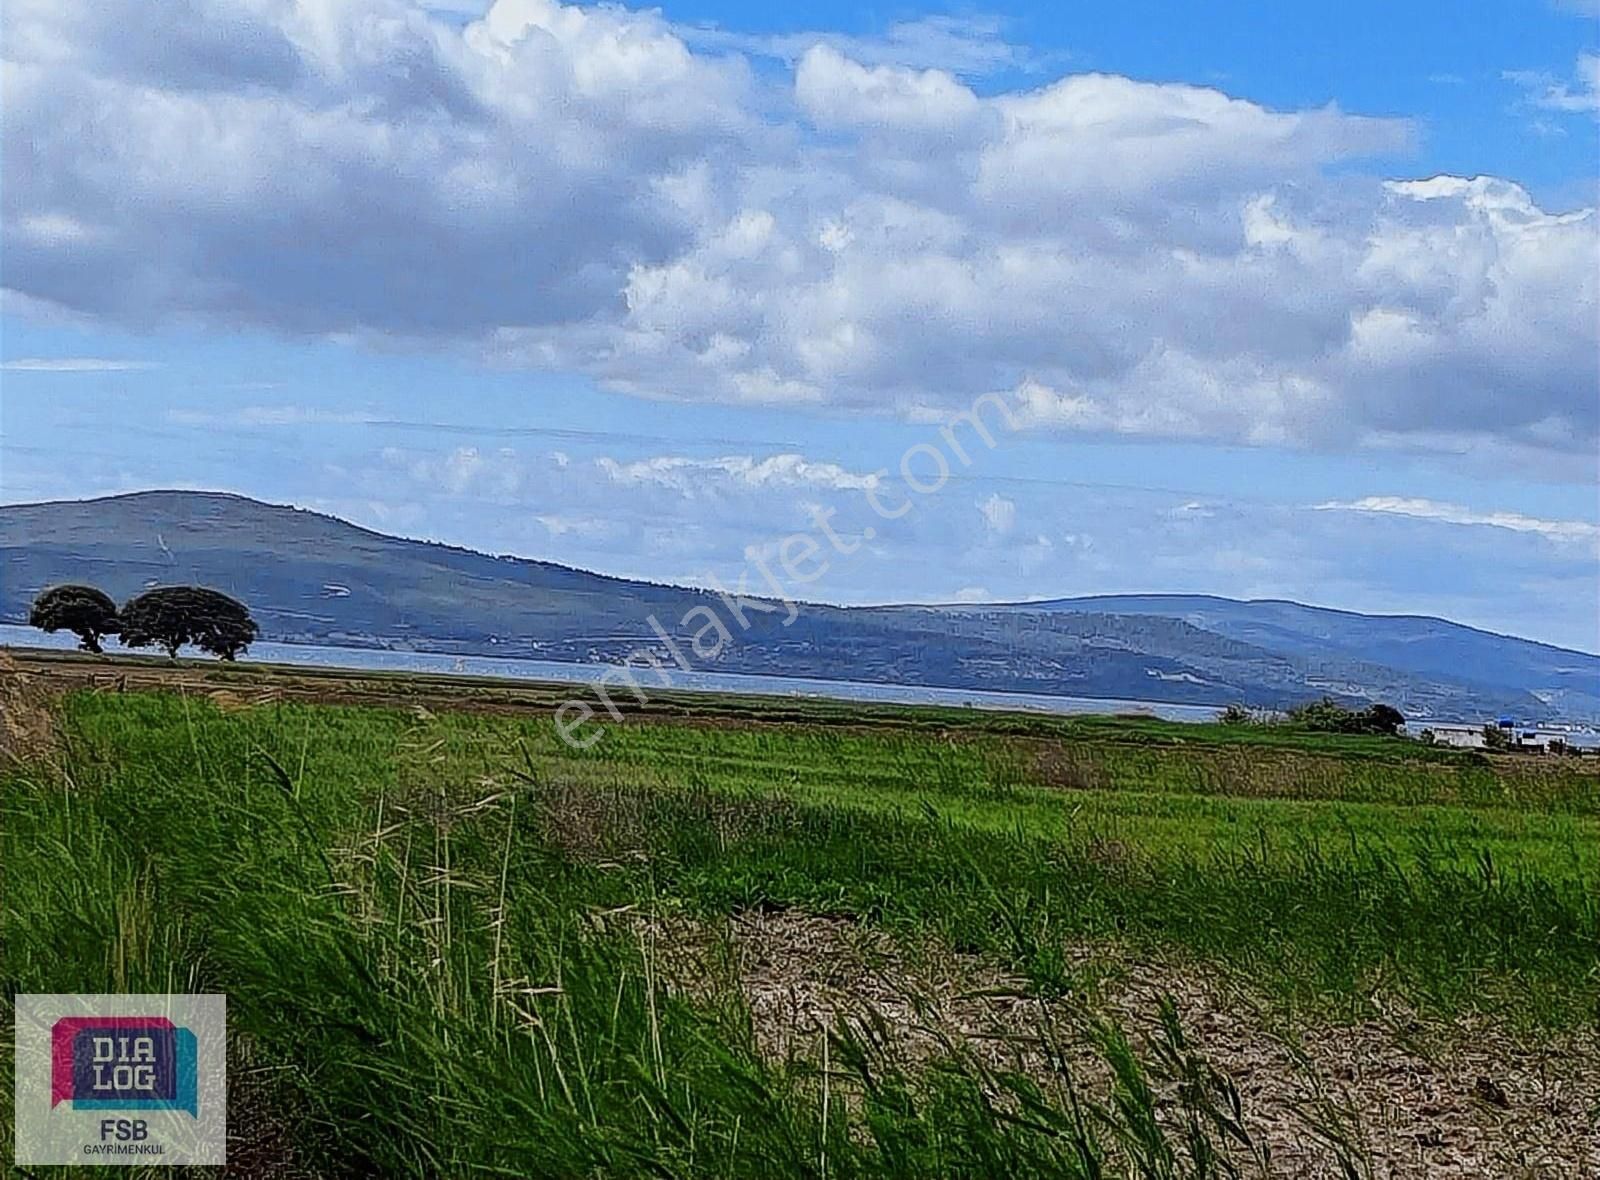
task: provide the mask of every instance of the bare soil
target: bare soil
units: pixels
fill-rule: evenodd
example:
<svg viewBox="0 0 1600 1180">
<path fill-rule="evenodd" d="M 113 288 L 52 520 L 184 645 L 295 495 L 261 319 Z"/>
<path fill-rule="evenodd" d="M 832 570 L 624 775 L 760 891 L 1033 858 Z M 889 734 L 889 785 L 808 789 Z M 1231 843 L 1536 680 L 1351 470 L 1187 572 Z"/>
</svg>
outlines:
<svg viewBox="0 0 1600 1180">
<path fill-rule="evenodd" d="M 744 914 L 731 920 L 725 938 L 685 920 L 651 925 L 668 977 L 692 992 L 730 970 L 750 1007 L 759 1049 L 774 1060 L 818 1059 L 823 1029 L 875 1012 L 884 1019 L 905 1059 L 932 1058 L 955 1042 L 998 1069 L 1047 1070 L 1036 1036 L 1043 1022 L 1081 1035 L 1068 1051 L 1075 1075 L 1103 1088 L 1108 1071 L 1083 1031 L 1093 1014 L 1113 1018 L 1132 1034 L 1154 1032 L 1162 996 L 1170 997 L 1191 1045 L 1238 1087 L 1250 1136 L 1270 1151 L 1270 1175 L 1317 1177 L 1338 1175 L 1335 1151 L 1314 1124 L 1356 1143 L 1378 1178 L 1473 1177 L 1600 1178 L 1600 1038 L 1592 1031 L 1529 1042 L 1477 1019 L 1430 1025 L 1401 1010 L 1353 1025 L 1286 1025 L 1261 998 L 1197 964 L 1124 957 L 1114 948 L 1077 948 L 1075 957 L 1098 982 L 1084 994 L 1045 1002 L 1031 995 L 1026 982 L 976 958 L 931 946 L 905 949 L 883 932 L 846 920 L 786 912 Z"/>
</svg>

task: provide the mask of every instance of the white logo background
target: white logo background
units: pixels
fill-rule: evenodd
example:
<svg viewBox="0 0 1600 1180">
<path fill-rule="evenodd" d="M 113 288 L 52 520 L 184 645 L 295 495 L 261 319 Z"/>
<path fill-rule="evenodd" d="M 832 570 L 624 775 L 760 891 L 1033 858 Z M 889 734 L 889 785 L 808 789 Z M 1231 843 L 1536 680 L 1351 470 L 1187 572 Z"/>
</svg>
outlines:
<svg viewBox="0 0 1600 1180">
<path fill-rule="evenodd" d="M 222 994 L 17 994 L 15 1010 L 15 1162 L 20 1165 L 216 1165 L 226 1162 L 226 1000 Z M 69 1100 L 52 1107 L 52 1028 L 59 1019 L 76 1016 L 163 1016 L 196 1034 L 197 1115 L 176 1109 L 75 1110 Z M 139 1151 L 119 1151 L 130 1142 L 101 1134 L 103 1119 L 143 1120 L 145 1128 Z"/>
</svg>

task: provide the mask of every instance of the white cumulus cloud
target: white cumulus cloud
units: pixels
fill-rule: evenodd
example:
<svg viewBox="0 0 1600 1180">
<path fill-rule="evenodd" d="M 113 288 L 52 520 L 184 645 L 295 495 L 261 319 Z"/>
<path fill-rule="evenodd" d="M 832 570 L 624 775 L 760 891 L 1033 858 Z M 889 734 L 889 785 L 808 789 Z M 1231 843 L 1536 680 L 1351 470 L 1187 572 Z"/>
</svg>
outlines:
<svg viewBox="0 0 1600 1180">
<path fill-rule="evenodd" d="M 0 362 L 0 370 L 19 372 L 48 373 L 96 373 L 134 371 L 156 367 L 150 362 L 109 358 L 81 357 L 59 358 L 21 358 Z"/>
<path fill-rule="evenodd" d="M 1401 516 L 1447 524 L 1490 527 L 1517 532 L 1535 534 L 1557 542 L 1600 542 L 1600 525 L 1581 520 L 1545 519 L 1509 511 L 1478 511 L 1461 505 L 1428 499 L 1386 496 L 1369 496 L 1352 501 L 1331 501 L 1316 505 L 1319 510 Z"/>
<path fill-rule="evenodd" d="M 652 484 L 690 494 L 702 490 L 721 489 L 731 486 L 749 488 L 817 488 L 837 491 L 876 488 L 880 479 L 874 474 L 852 472 L 835 463 L 809 460 L 793 452 L 758 458 L 742 454 L 705 459 L 686 456 L 659 456 L 624 463 L 602 455 L 595 464 L 614 483 L 629 485 Z"/>
<path fill-rule="evenodd" d="M 1017 63 L 998 36 L 958 25 L 901 31 L 901 50 L 831 37 L 791 44 L 757 70 L 737 41 L 675 26 L 657 12 L 515 0 L 442 12 L 393 0 L 197 0 L 152 6 L 119 0 L 12 0 L 4 9 L 3 239 L 7 307 L 46 308 L 118 326 L 190 324 L 469 351 L 494 362 L 582 374 L 609 388 L 652 398 L 831 407 L 934 418 L 999 389 L 1017 396 L 1031 429 L 1318 447 L 1392 446 L 1443 433 L 1536 453 L 1593 454 L 1600 433 L 1596 210 L 1547 210 L 1508 178 L 1393 177 L 1414 135 L 1410 123 L 1327 107 L 1279 111 L 1211 87 L 1072 73 L 1030 88 L 978 93 L 964 78 Z M 1539 91 L 1548 106 L 1589 109 L 1596 77 L 1588 54 L 1575 81 Z"/>
<path fill-rule="evenodd" d="M 1522 87 L 1527 93 L 1529 101 L 1537 107 L 1563 113 L 1586 113 L 1600 119 L 1600 53 L 1584 52 L 1578 55 L 1572 80 L 1559 80 L 1547 73 L 1535 71 L 1508 71 L 1505 76 Z"/>
<path fill-rule="evenodd" d="M 991 493 L 988 497 L 978 502 L 977 507 L 985 522 L 987 529 L 996 536 L 1004 536 L 1014 528 L 1017 516 L 1017 507 L 1014 501 L 997 493 Z"/>
</svg>

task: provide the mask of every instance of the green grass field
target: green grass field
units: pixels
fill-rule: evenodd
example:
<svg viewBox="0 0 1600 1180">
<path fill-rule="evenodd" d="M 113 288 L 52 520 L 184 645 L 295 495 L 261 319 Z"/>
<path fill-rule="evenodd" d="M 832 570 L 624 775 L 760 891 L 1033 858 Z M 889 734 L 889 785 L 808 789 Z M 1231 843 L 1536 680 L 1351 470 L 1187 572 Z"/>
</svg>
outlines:
<svg viewBox="0 0 1600 1180">
<path fill-rule="evenodd" d="M 1581 770 L 1425 750 L 1409 743 L 1104 719 L 975 718 L 964 712 L 721 709 L 704 723 L 631 717 L 582 754 L 560 743 L 548 718 L 286 701 L 223 710 L 205 695 L 76 692 L 57 704 L 55 744 L 0 771 L 0 971 L 7 991 L 226 991 L 229 1001 L 235 1159 L 285 1149 L 306 1173 L 740 1176 L 1223 1175 L 1263 1168 L 1263 1142 L 1228 1076 L 1206 1065 L 1170 1009 L 1137 1029 L 1094 1005 L 1108 981 L 1143 964 L 1172 964 L 1248 988 L 1285 1027 L 1339 1028 L 1402 1009 L 1424 1023 L 1492 1028 L 1529 1040 L 1593 1037 L 1600 1020 L 1600 779 Z M 958 960 L 1004 974 L 1033 1007 L 996 1054 L 956 1037 L 913 1055 L 869 1015 L 832 1017 L 797 1055 L 768 1053 L 736 966 L 739 916 L 793 914 L 878 933 L 912 960 Z M 1304 1136 L 1356 1176 L 1384 1149 L 1321 1097 L 1303 1103 Z M 675 978 L 676 942 L 701 940 L 700 979 Z"/>
</svg>

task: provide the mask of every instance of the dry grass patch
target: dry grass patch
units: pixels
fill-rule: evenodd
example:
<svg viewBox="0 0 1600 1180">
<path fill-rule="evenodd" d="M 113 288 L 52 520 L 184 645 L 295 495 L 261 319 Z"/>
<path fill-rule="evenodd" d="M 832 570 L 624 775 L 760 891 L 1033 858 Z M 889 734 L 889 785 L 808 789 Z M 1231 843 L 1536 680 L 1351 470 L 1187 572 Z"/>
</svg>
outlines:
<svg viewBox="0 0 1600 1180">
<path fill-rule="evenodd" d="M 978 958 L 929 945 L 907 946 L 870 927 L 845 920 L 783 911 L 736 915 L 723 933 L 681 917 L 649 923 L 664 979 L 702 997 L 726 980 L 736 981 L 751 1014 L 756 1042 L 767 1057 L 792 1063 L 820 1058 L 823 1032 L 842 1023 L 886 1030 L 901 1061 L 930 1061 L 956 1046 L 992 1067 L 1046 1077 L 1051 1068 L 1040 1029 L 1061 1030 L 1073 1076 L 1090 1093 L 1104 1092 L 1110 1072 L 1092 1037 L 1097 1017 L 1121 1024 L 1147 1054 L 1158 1044 L 1161 998 L 1170 997 L 1190 1046 L 1238 1088 L 1249 1136 L 1269 1153 L 1272 1176 L 1340 1176 L 1335 1142 L 1350 1144 L 1376 1177 L 1600 1177 L 1600 1045 L 1593 1031 L 1526 1043 L 1479 1019 L 1426 1025 L 1404 1010 L 1354 1025 L 1289 1027 L 1247 988 L 1197 964 L 1121 957 L 1113 948 L 1077 948 L 1072 957 L 1085 986 L 1077 995 L 1047 1002 L 1031 994 L 1026 981 Z M 1164 1116 L 1176 1120 L 1176 1080 L 1156 1078 Z"/>
<path fill-rule="evenodd" d="M 23 670 L 9 655 L 0 650 L 0 763 L 43 763 L 55 753 L 57 736 L 51 694 L 36 676 Z"/>
</svg>

